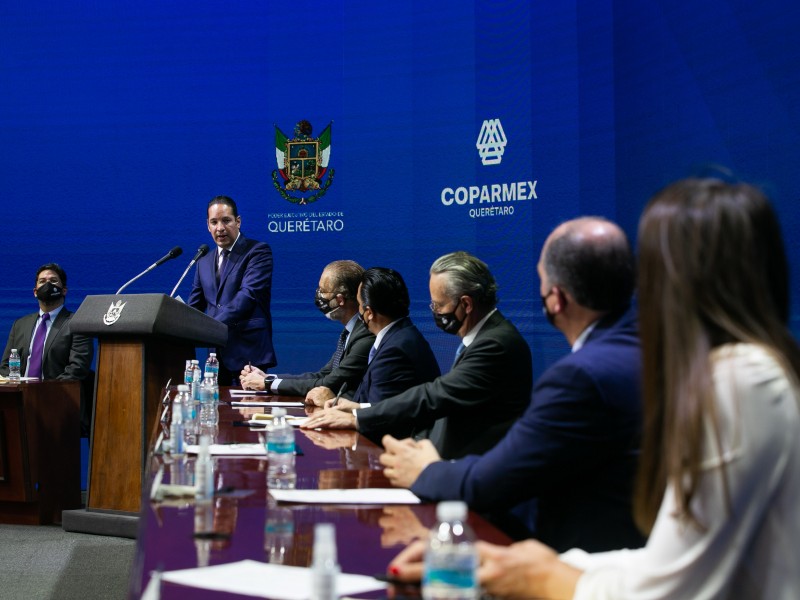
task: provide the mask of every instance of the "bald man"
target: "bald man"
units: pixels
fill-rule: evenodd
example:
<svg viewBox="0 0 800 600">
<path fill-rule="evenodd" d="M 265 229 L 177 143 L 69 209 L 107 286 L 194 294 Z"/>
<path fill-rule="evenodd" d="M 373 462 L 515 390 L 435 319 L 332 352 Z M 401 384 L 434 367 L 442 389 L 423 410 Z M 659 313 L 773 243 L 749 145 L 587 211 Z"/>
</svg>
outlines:
<svg viewBox="0 0 800 600">
<path fill-rule="evenodd" d="M 626 235 L 614 224 L 598 217 L 586 217 L 561 224 L 546 239 L 538 265 L 542 309 L 549 322 L 562 332 L 572 347 L 572 352 L 549 367 L 534 385 L 530 406 L 499 443 L 483 456 L 468 456 L 455 461 L 443 461 L 428 441 L 382 439 L 386 451 L 381 458 L 387 476 L 394 485 L 406 487 L 426 501 L 462 499 L 517 539 L 532 535 L 559 551 L 577 547 L 591 552 L 641 546 L 644 541 L 633 523 L 631 501 L 641 425 L 640 372 L 641 360 L 635 312 L 630 306 L 634 285 L 634 260 Z"/>
</svg>

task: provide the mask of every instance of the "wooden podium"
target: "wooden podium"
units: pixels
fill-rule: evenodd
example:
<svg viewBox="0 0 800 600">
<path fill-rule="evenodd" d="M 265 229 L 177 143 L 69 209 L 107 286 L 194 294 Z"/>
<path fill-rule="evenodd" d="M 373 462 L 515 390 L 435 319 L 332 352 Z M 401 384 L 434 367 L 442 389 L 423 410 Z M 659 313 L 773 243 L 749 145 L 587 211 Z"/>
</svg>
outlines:
<svg viewBox="0 0 800 600">
<path fill-rule="evenodd" d="M 193 357 L 195 346 L 218 347 L 227 343 L 227 326 L 188 306 L 163 294 L 89 295 L 71 319 L 72 332 L 98 338 L 97 372 L 90 453 L 87 506 L 82 514 L 64 514 L 63 525 L 66 530 L 129 536 L 139 513 L 149 434 L 159 418 L 164 387 L 170 378 L 174 384 L 181 383 L 186 359 Z M 84 524 L 87 519 L 95 523 Z"/>
</svg>

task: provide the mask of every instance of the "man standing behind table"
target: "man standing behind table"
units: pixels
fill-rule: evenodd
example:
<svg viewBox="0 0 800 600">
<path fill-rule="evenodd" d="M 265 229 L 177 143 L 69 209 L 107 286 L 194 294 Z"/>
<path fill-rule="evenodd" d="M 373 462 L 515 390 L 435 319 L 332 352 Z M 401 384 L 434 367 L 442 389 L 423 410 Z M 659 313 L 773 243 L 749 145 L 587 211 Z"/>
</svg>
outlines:
<svg viewBox="0 0 800 600">
<path fill-rule="evenodd" d="M 468 456 L 458 461 L 444 462 L 430 443 L 384 438 L 385 453 L 380 459 L 392 484 L 408 488 L 423 499 L 432 501 L 464 499 L 471 508 L 489 514 L 514 537 L 532 535 L 559 550 L 577 547 L 592 551 L 642 546 L 643 540 L 633 522 L 631 501 L 641 427 L 640 371 L 641 359 L 635 312 L 630 305 L 635 280 L 633 256 L 624 233 L 615 225 L 601 218 L 582 218 L 562 224 L 546 240 L 538 265 L 543 311 L 551 323 L 563 333 L 572 346 L 572 352 L 555 363 L 535 382 L 530 407 L 499 443 L 483 456 Z M 508 521 L 511 510 L 530 531 Z"/>
<path fill-rule="evenodd" d="M 330 408 L 311 415 L 303 427 L 312 429 L 317 427 L 355 429 L 374 439 L 386 433 L 429 438 L 442 456 L 452 458 L 486 451 L 496 444 L 525 409 L 530 399 L 532 368 L 530 348 L 515 327 L 497 310 L 497 284 L 486 264 L 466 252 L 455 252 L 441 257 L 431 265 L 429 285 L 433 318 L 439 329 L 462 338 L 453 365 L 449 372 L 430 382 L 418 385 L 367 408 L 344 402 L 342 407 Z"/>
<path fill-rule="evenodd" d="M 267 390 L 275 394 L 305 396 L 308 403 L 323 403 L 326 397 L 320 394 L 326 388 L 339 392 L 345 385 L 353 393 L 359 385 L 367 368 L 368 356 L 375 337 L 359 319 L 357 291 L 365 270 L 357 263 L 350 260 L 339 260 L 330 263 L 325 267 L 320 277 L 314 300 L 317 307 L 327 319 L 338 322 L 344 327 L 338 337 L 336 348 L 331 358 L 319 371 L 299 374 L 269 375 L 262 369 L 247 366 L 242 369 L 240 379 L 243 388 L 254 390 Z"/>
<path fill-rule="evenodd" d="M 57 263 L 48 263 L 38 268 L 33 293 L 38 300 L 39 311 L 17 319 L 12 326 L 0 365 L 0 375 L 9 376 L 9 357 L 12 347 L 20 352 L 22 376 L 43 379 L 86 380 L 91 373 L 90 368 L 93 356 L 93 343 L 91 338 L 71 333 L 70 323 L 73 313 L 64 306 L 67 290 L 67 274 Z M 81 402 L 81 425 L 83 434 L 88 435 L 91 419 L 91 382 L 87 381 L 86 385 L 82 385 Z"/>
<path fill-rule="evenodd" d="M 273 260 L 271 248 L 265 243 L 246 238 L 240 231 L 241 219 L 235 201 L 227 196 L 216 196 L 207 205 L 207 226 L 217 248 L 198 261 L 192 290 L 187 303 L 228 326 L 228 338 L 226 346 L 216 350 L 220 360 L 220 385 L 230 385 L 238 374 L 242 364 L 251 361 L 265 370 L 277 363 L 272 341 L 272 326 L 270 309 Z"/>
<path fill-rule="evenodd" d="M 361 384 L 347 397 L 360 407 L 378 403 L 388 397 L 394 396 L 418 384 L 431 381 L 440 375 L 439 366 L 428 342 L 414 325 L 409 316 L 410 299 L 407 287 L 401 275 L 392 269 L 376 267 L 366 270 L 358 289 L 359 318 L 375 336 L 374 344 L 370 350 L 367 370 Z M 329 399 L 334 397 L 334 391 L 326 387 L 319 389 L 319 397 Z M 344 395 L 335 402 L 344 401 Z"/>
</svg>

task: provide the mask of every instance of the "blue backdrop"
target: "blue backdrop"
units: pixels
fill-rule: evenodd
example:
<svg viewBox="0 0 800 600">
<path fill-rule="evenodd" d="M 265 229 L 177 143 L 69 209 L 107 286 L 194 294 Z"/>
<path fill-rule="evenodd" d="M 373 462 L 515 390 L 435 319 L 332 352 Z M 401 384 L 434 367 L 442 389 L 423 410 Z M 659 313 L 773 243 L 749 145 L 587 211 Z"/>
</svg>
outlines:
<svg viewBox="0 0 800 600">
<path fill-rule="evenodd" d="M 799 182 L 800 51 L 796 45 L 800 8 L 796 2 L 610 0 L 590 2 L 427 2 L 369 3 L 348 1 L 240 2 L 119 0 L 112 2 L 0 2 L 0 171 L 6 227 L 0 295 L 0 335 L 4 340 L 14 318 L 36 309 L 32 292 L 35 269 L 44 262 L 59 261 L 69 274 L 68 306 L 75 311 L 86 294 L 111 293 L 177 243 L 189 254 L 211 239 L 205 227 L 205 204 L 217 193 L 238 201 L 246 235 L 271 243 L 274 253 L 273 314 L 280 371 L 316 367 L 329 357 L 338 330 L 315 309 L 311 299 L 322 267 L 333 259 L 352 258 L 364 265 L 396 267 L 410 285 L 414 319 L 431 342 L 443 366 L 448 365 L 458 340 L 434 329 L 428 310 L 427 269 L 436 256 L 460 248 L 474 253 L 488 262 L 500 285 L 501 309 L 515 322 L 532 347 L 537 375 L 567 347 L 542 317 L 535 266 L 543 239 L 558 222 L 582 214 L 600 214 L 619 221 L 632 237 L 646 198 L 665 184 L 709 163 L 726 165 L 743 178 L 763 185 L 778 207 L 791 253 L 794 283 L 798 274 L 796 193 Z M 274 187 L 276 125 L 289 136 L 301 118 L 313 123 L 315 137 L 332 121 L 330 168 L 335 173 L 327 193 L 305 206 L 286 201 Z M 170 292 L 189 259 L 185 254 L 135 283 L 127 292 Z M 484 165 L 476 145 L 484 122 L 499 123 L 507 143 L 499 163 Z M 799 315 L 796 292 L 791 316 L 795 324 Z M 190 277 L 178 291 L 188 296 Z"/>
</svg>

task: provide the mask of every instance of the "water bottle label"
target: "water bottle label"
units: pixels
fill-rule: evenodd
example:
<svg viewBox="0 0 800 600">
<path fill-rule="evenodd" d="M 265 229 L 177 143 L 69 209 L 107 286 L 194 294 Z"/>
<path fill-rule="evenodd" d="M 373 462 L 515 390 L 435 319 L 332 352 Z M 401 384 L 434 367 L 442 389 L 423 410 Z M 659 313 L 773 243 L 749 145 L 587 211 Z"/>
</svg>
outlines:
<svg viewBox="0 0 800 600">
<path fill-rule="evenodd" d="M 476 584 L 474 571 L 470 569 L 463 570 L 447 569 L 433 569 L 426 572 L 424 579 L 425 585 L 444 585 L 465 588 L 474 587 Z"/>
<path fill-rule="evenodd" d="M 270 453 L 283 454 L 294 453 L 295 449 L 295 445 L 294 441 L 268 441 L 267 447 L 267 451 Z"/>
</svg>

